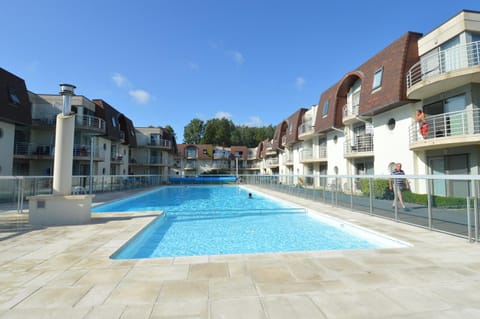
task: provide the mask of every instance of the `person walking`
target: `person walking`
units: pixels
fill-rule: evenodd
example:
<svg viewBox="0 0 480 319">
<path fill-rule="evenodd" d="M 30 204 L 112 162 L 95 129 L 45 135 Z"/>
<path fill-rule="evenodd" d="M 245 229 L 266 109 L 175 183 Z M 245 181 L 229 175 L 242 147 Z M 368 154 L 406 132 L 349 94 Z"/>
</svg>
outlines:
<svg viewBox="0 0 480 319">
<path fill-rule="evenodd" d="M 394 198 L 393 200 L 392 207 L 396 207 L 397 198 L 400 203 L 405 210 L 405 206 L 403 200 L 402 191 L 406 189 L 409 189 L 409 183 L 407 179 L 405 178 L 392 178 L 390 179 L 389 180 L 389 189 L 394 191 Z M 401 163 L 396 163 L 395 168 L 392 172 L 391 175 L 397 176 L 404 175 L 405 175 L 404 170 L 403 172 Z"/>
</svg>

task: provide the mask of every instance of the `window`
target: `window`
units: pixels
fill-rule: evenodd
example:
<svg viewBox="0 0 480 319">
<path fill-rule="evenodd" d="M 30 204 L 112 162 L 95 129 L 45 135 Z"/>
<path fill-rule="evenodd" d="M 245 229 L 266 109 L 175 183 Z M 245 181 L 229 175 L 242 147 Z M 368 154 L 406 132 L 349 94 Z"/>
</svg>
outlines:
<svg viewBox="0 0 480 319">
<path fill-rule="evenodd" d="M 14 88 L 8 87 L 8 90 L 9 102 L 15 105 L 20 105 L 20 100 L 17 95 L 16 90 Z"/>
<path fill-rule="evenodd" d="M 389 130 L 393 130 L 395 127 L 396 123 L 395 119 L 391 118 L 390 118 L 387 124 Z"/>
<path fill-rule="evenodd" d="M 326 117 L 328 114 L 329 104 L 329 100 L 327 100 L 324 104 L 323 106 L 322 117 Z"/>
<path fill-rule="evenodd" d="M 113 117 L 112 116 L 111 120 L 113 127 L 116 128 L 117 127 L 117 123 L 115 118 Z"/>
<path fill-rule="evenodd" d="M 374 90 L 380 87 L 381 87 L 382 83 L 383 73 L 383 67 L 381 67 L 381 68 L 376 71 L 375 70 L 374 76 L 372 88 L 372 90 Z"/>
</svg>

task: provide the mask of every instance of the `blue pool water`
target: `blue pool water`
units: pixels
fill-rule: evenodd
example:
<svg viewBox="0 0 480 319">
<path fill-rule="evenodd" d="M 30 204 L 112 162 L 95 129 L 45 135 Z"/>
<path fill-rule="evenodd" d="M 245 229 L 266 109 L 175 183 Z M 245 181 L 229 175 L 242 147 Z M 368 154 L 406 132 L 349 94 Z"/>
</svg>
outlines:
<svg viewBox="0 0 480 319">
<path fill-rule="evenodd" d="M 365 249 L 389 246 L 397 247 L 399 243 L 376 238 L 370 233 L 360 235 L 358 228 L 330 222 L 322 222 L 308 214 L 303 208 L 275 200 L 257 193 L 253 193 L 253 199 L 248 199 L 248 190 L 238 186 L 169 186 L 139 196 L 94 208 L 94 212 L 165 210 L 165 214 L 159 217 L 114 254 L 111 258 L 120 259 L 231 254 L 347 249 Z"/>
</svg>

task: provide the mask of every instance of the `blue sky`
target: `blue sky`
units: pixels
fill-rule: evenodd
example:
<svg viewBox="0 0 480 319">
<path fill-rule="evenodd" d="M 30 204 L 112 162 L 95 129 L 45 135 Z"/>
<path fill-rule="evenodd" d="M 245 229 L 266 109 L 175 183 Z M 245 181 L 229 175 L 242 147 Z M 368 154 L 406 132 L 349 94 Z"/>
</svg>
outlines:
<svg viewBox="0 0 480 319">
<path fill-rule="evenodd" d="M 205 121 L 215 117 L 227 117 L 238 125 L 260 126 L 279 123 L 300 108 L 317 104 L 321 93 L 350 72 L 409 30 L 426 34 L 462 10 L 480 10 L 479 0 L 361 1 L 355 0 L 335 1 L 307 0 L 287 1 L 257 0 L 142 0 L 131 1 L 105 0 L 90 1 L 16 0 L 2 2 L 0 25 L 2 40 L 0 55 L 1 67 L 24 79 L 30 92 L 50 94 L 58 93 L 60 83 L 70 83 L 77 86 L 76 93 L 90 99 L 101 98 L 131 119 L 136 126 L 173 126 L 180 144 L 183 140 L 183 128 L 195 117 Z"/>
</svg>

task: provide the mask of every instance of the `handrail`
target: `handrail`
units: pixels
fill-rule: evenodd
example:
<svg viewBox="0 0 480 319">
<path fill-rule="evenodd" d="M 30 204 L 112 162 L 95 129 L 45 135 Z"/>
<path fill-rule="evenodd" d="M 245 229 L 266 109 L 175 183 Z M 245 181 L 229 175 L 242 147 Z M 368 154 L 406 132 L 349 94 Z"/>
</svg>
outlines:
<svg viewBox="0 0 480 319">
<path fill-rule="evenodd" d="M 444 50 L 440 50 L 435 53 L 426 55 L 421 57 L 419 62 L 415 63 L 409 70 L 406 76 L 407 89 L 409 89 L 416 84 L 431 77 L 453 71 L 469 67 L 480 65 L 480 41 L 476 41 L 465 44 L 461 44 Z"/>
</svg>

